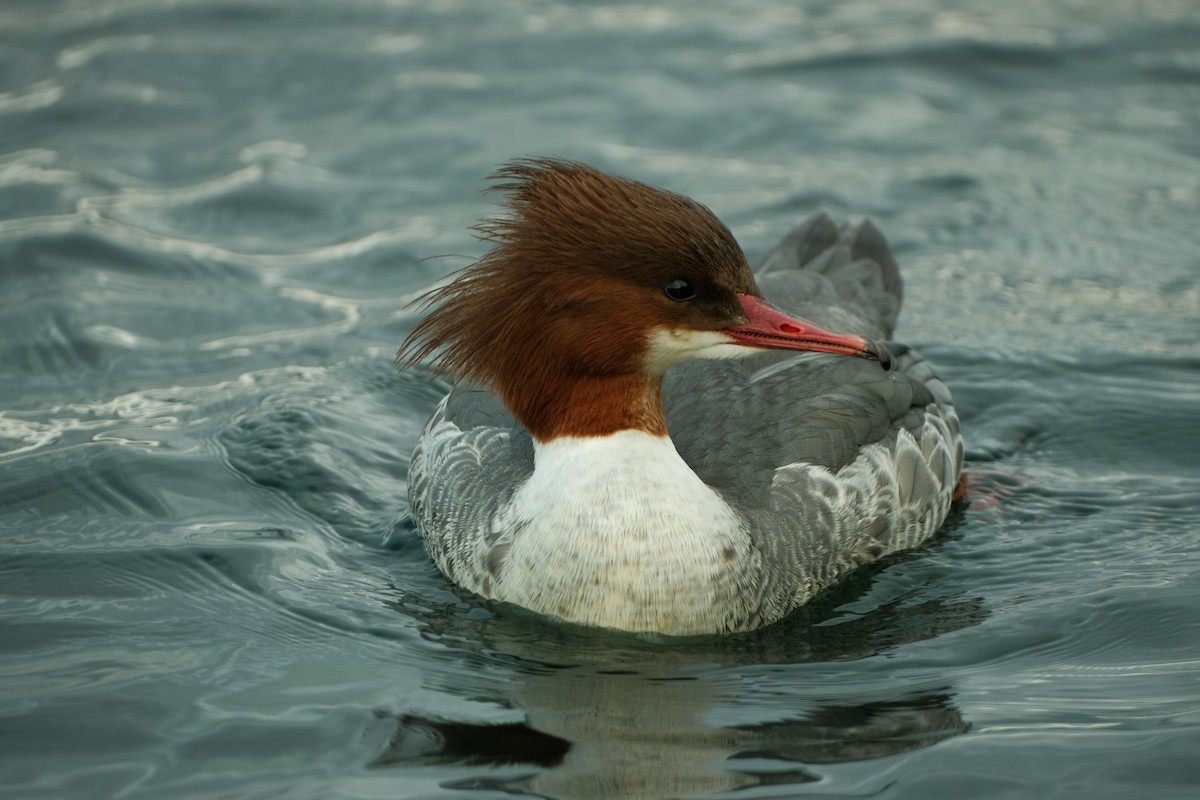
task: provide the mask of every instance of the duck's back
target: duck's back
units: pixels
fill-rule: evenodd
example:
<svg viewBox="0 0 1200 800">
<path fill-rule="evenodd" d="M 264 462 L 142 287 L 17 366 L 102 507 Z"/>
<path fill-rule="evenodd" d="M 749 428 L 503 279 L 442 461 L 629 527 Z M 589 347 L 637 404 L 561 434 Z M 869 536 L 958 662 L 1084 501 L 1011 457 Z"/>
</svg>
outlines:
<svg viewBox="0 0 1200 800">
<path fill-rule="evenodd" d="M 948 512 L 962 466 L 963 442 L 949 390 L 915 350 L 892 342 L 893 369 L 886 371 L 873 362 L 823 354 L 766 352 L 741 361 L 698 361 L 681 365 L 666 375 L 664 396 L 670 433 L 683 459 L 748 521 L 754 538 L 775 573 L 767 579 L 780 587 L 773 600 L 789 611 L 850 568 L 918 544 L 936 532 Z M 890 340 L 903 297 L 900 275 L 883 238 L 870 222 L 840 227 L 822 214 L 805 221 L 761 259 L 756 269 L 763 294 L 782 309 L 825 328 Z"/>
</svg>

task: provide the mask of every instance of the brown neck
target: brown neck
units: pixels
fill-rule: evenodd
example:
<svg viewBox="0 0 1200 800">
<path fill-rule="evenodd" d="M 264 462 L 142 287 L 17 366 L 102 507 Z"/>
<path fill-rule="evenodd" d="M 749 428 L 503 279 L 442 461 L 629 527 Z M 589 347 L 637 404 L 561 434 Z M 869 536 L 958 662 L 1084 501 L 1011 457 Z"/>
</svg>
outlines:
<svg viewBox="0 0 1200 800">
<path fill-rule="evenodd" d="M 607 435 L 624 430 L 636 429 L 658 436 L 667 436 L 667 428 L 663 413 L 660 375 L 633 374 L 576 376 L 539 385 L 533 384 L 498 388 L 505 403 L 536 440 L 543 443 L 562 436 L 590 437 Z"/>
</svg>

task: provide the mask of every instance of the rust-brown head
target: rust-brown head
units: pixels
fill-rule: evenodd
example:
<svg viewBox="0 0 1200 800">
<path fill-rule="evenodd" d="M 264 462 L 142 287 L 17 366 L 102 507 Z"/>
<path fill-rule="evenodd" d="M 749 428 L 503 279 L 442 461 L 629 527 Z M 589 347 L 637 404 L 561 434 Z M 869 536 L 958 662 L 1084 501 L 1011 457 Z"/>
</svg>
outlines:
<svg viewBox="0 0 1200 800">
<path fill-rule="evenodd" d="M 423 298 L 432 309 L 407 338 L 396 359 L 411 365 L 428 358 L 436 371 L 491 386 L 539 442 L 565 435 L 594 436 L 634 428 L 665 436 L 660 393 L 661 374 L 674 363 L 693 358 L 736 357 L 760 348 L 812 350 L 878 358 L 878 352 L 862 338 L 827 332 L 771 309 L 762 298 L 743 253 L 728 229 L 705 207 L 685 197 L 566 160 L 538 159 L 510 163 L 493 176 L 506 196 L 507 213 L 477 227 L 495 247 L 450 283 Z"/>
</svg>

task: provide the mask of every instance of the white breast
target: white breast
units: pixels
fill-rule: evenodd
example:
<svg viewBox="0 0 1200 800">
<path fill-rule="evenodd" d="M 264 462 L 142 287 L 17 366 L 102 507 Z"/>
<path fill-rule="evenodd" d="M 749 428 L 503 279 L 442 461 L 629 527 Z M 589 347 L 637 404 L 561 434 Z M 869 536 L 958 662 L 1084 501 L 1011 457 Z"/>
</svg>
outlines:
<svg viewBox="0 0 1200 800">
<path fill-rule="evenodd" d="M 535 448 L 535 471 L 493 523 L 499 538 L 488 558 L 493 576 L 487 587 L 470 587 L 488 596 L 583 624 L 680 634 L 713 632 L 729 624 L 724 618 L 747 602 L 747 576 L 759 573 L 758 553 L 752 548 L 745 523 L 715 491 L 701 481 L 677 453 L 671 440 L 637 431 L 624 431 L 604 437 L 560 438 Z"/>
</svg>

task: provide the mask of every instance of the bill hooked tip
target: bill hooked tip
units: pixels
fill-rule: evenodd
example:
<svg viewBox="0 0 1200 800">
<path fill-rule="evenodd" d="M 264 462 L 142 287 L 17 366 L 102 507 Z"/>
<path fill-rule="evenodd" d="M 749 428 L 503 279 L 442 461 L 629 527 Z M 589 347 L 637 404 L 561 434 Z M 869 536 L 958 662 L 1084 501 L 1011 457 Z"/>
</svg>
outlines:
<svg viewBox="0 0 1200 800">
<path fill-rule="evenodd" d="M 877 361 L 882 369 L 886 371 L 891 371 L 893 364 L 893 359 L 890 351 L 885 343 L 877 342 L 869 342 L 869 349 L 870 357 Z"/>
</svg>

